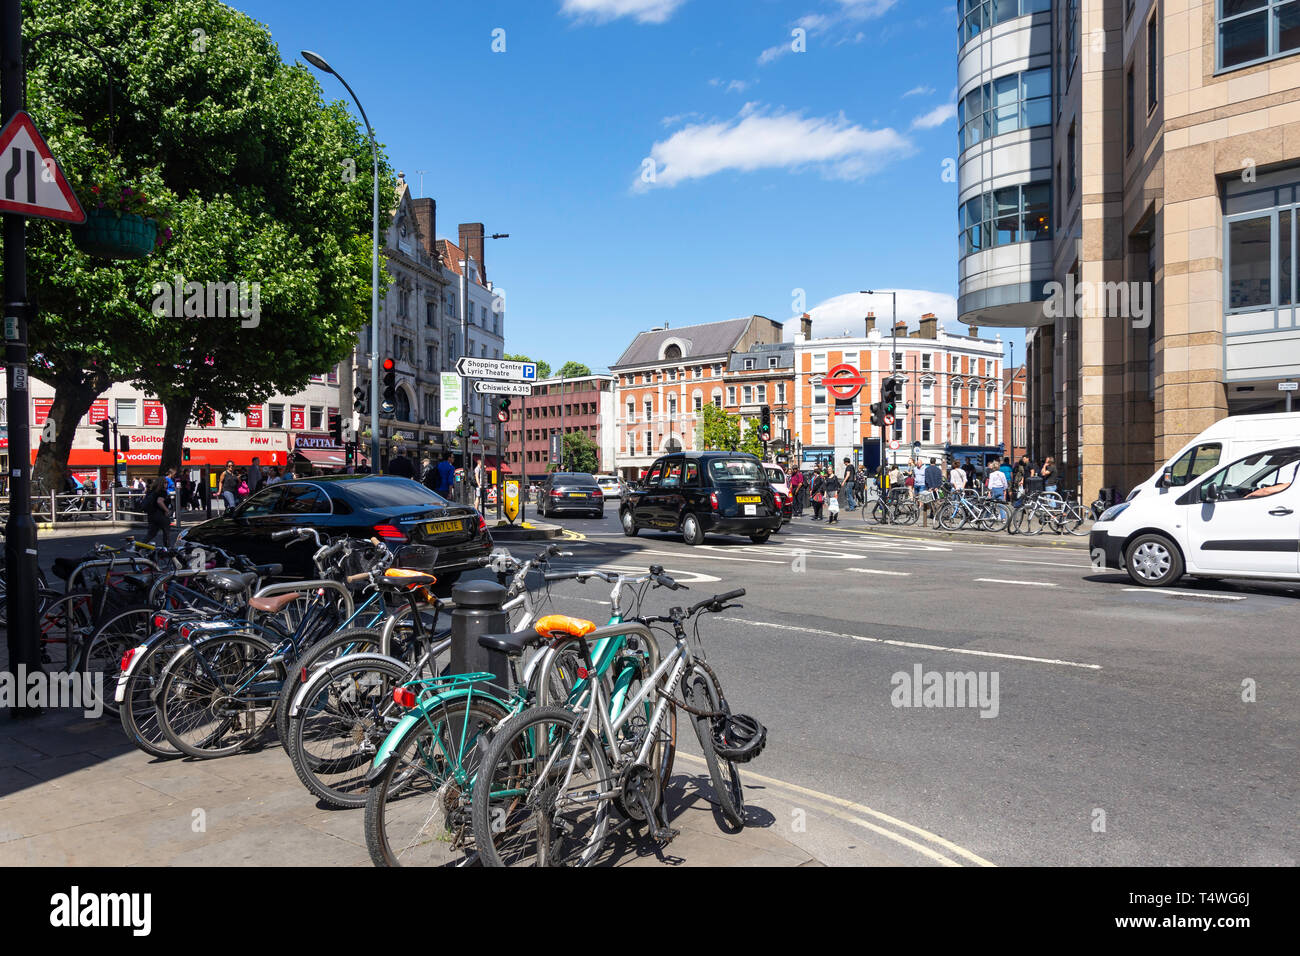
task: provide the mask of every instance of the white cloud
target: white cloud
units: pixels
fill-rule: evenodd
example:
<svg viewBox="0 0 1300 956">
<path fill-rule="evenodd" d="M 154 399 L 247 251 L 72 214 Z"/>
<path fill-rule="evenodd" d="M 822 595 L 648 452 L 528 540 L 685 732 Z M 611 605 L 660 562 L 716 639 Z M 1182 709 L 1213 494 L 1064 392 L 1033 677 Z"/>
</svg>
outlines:
<svg viewBox="0 0 1300 956">
<path fill-rule="evenodd" d="M 911 141 L 891 128 L 870 130 L 849 122 L 843 115 L 831 118 L 805 117 L 802 113 L 783 111 L 767 112 L 751 102 L 734 119 L 689 125 L 651 147 L 650 157 L 654 162 L 655 182 L 647 183 L 639 177 L 633 188 L 642 192 L 656 186 L 671 187 L 688 180 L 704 178 L 728 170 L 748 172 L 764 169 L 816 167 L 829 177 L 856 180 L 913 151 Z"/>
<path fill-rule="evenodd" d="M 902 94 L 903 98 L 921 95 L 932 95 L 935 91 L 933 87 L 921 85 L 913 88 Z"/>
<path fill-rule="evenodd" d="M 912 123 L 912 129 L 931 129 L 936 128 L 955 118 L 957 114 L 957 105 L 954 101 L 939 106 L 928 112 L 917 116 Z"/>
<path fill-rule="evenodd" d="M 899 0 L 837 0 L 840 10 L 830 14 L 807 14 L 794 21 L 793 26 L 803 29 L 808 36 L 822 36 L 838 25 L 851 21 L 870 19 L 881 16 L 893 7 Z M 758 64 L 766 65 L 794 51 L 790 39 L 766 49 L 758 56 Z M 867 36 L 859 30 L 838 38 L 834 45 L 838 46 L 847 43 L 862 43 Z"/>
<path fill-rule="evenodd" d="M 722 88 L 725 93 L 737 92 L 742 93 L 746 91 L 751 84 L 745 81 L 737 80 L 724 81 L 720 78 L 714 78 L 709 81 L 711 86 Z"/>
<path fill-rule="evenodd" d="M 889 335 L 893 307 L 890 296 L 877 289 L 875 296 L 854 292 L 832 297 L 808 309 L 813 321 L 813 333 L 815 337 L 839 336 L 847 332 L 855 337 L 865 335 L 865 318 L 868 312 L 874 312 L 882 335 Z M 953 295 L 922 290 L 898 289 L 897 294 L 897 313 L 900 321 L 906 321 L 911 330 L 918 328 L 920 315 L 931 313 L 936 314 L 940 325 L 963 335 L 967 329 L 957 323 L 957 301 Z M 785 339 L 789 340 L 800 330 L 797 318 L 784 324 Z"/>
<path fill-rule="evenodd" d="M 872 18 L 881 16 L 897 4 L 898 0 L 837 0 L 847 15 L 854 18 Z"/>
<path fill-rule="evenodd" d="M 686 0 L 563 0 L 561 12 L 582 21 L 604 23 L 623 17 L 632 17 L 639 23 L 662 23 L 667 21 Z"/>
</svg>

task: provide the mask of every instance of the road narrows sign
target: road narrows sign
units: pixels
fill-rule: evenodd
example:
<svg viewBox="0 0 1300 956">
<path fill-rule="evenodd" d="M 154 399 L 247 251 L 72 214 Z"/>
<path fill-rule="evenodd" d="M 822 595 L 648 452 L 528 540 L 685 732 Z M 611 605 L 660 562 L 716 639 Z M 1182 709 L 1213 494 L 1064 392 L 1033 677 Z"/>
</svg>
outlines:
<svg viewBox="0 0 1300 956">
<path fill-rule="evenodd" d="M 86 222 L 86 215 L 47 145 L 26 112 L 18 111 L 0 133 L 0 212 L 80 224 Z"/>
</svg>

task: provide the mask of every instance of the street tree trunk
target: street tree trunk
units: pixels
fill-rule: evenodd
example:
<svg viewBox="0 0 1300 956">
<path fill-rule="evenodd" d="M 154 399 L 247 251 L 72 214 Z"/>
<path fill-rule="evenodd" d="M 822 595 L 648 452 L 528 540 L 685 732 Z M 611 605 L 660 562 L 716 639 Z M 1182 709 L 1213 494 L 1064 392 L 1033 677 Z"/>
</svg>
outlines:
<svg viewBox="0 0 1300 956">
<path fill-rule="evenodd" d="M 175 467 L 179 470 L 183 467 L 182 454 L 184 432 L 190 421 L 194 406 L 194 399 L 192 395 L 177 395 L 164 400 L 165 418 L 164 438 L 159 465 L 159 475 L 165 474 L 168 467 Z"/>
<path fill-rule="evenodd" d="M 53 377 L 55 393 L 49 416 L 56 424 L 53 443 L 40 442 L 32 473 L 34 493 L 62 492 L 68 469 L 68 463 L 78 424 L 88 413 L 94 400 L 111 384 L 101 372 L 76 370 L 56 373 Z M 40 431 L 33 429 L 33 436 L 39 441 Z"/>
</svg>

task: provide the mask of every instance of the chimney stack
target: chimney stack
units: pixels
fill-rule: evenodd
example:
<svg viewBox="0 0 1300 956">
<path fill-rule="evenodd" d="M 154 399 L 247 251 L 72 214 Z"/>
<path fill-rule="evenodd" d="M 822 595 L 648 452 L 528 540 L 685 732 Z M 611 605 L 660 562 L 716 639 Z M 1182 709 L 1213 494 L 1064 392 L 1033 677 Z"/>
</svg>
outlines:
<svg viewBox="0 0 1300 956">
<path fill-rule="evenodd" d="M 898 320 L 895 326 L 895 332 L 898 337 L 907 337 L 907 325 L 905 320 Z"/>
<path fill-rule="evenodd" d="M 866 317 L 866 334 L 869 336 L 876 330 L 876 318 L 874 312 L 869 312 Z"/>
<path fill-rule="evenodd" d="M 969 326 L 969 335 L 973 338 L 978 338 L 979 334 L 979 327 L 973 326 Z"/>
<path fill-rule="evenodd" d="M 805 312 L 801 317 L 800 322 L 801 333 L 806 341 L 812 340 L 812 320 L 810 314 Z"/>
<path fill-rule="evenodd" d="M 481 282 L 486 285 L 487 281 L 486 268 L 484 260 L 484 237 L 485 231 L 483 223 L 463 223 L 458 226 L 459 234 L 459 245 L 466 258 L 475 261 L 478 265 Z"/>
<path fill-rule="evenodd" d="M 421 232 L 423 249 L 430 257 L 437 258 L 436 237 L 436 201 L 431 198 L 420 198 L 414 200 L 412 204 L 416 221 Z"/>
<path fill-rule="evenodd" d="M 937 338 L 937 316 L 933 313 L 927 313 L 922 316 L 920 320 L 919 326 L 920 338 L 933 339 Z"/>
</svg>

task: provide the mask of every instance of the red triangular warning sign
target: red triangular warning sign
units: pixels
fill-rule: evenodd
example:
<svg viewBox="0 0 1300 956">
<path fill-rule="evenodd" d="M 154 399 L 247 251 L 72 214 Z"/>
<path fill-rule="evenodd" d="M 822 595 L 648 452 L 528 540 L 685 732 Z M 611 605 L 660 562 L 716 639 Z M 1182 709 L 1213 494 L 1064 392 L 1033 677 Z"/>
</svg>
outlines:
<svg viewBox="0 0 1300 956">
<path fill-rule="evenodd" d="M 86 215 L 44 140 L 25 111 L 18 111 L 0 132 L 0 212 L 80 224 L 85 222 Z"/>
</svg>

